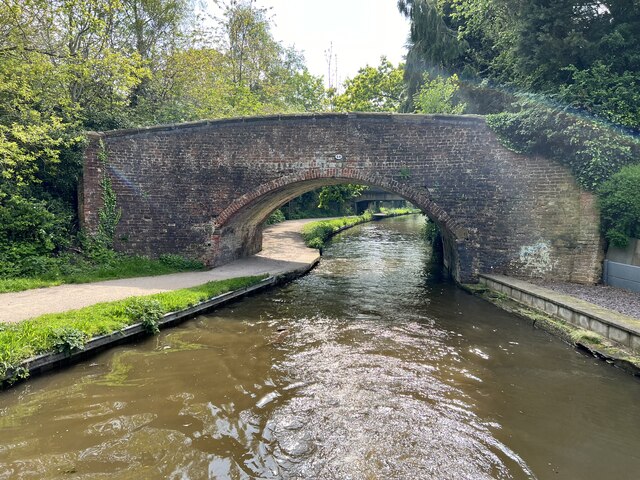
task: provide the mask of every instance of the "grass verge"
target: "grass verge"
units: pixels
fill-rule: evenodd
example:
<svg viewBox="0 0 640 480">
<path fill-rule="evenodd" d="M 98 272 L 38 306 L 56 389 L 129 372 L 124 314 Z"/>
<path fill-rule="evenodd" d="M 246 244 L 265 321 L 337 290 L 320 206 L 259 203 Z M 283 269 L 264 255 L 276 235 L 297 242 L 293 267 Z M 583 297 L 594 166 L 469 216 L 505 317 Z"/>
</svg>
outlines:
<svg viewBox="0 0 640 480">
<path fill-rule="evenodd" d="M 344 228 L 371 221 L 374 218 L 372 212 L 368 211 L 359 216 L 342 217 L 338 219 L 324 220 L 309 223 L 303 226 L 301 233 L 307 247 L 319 249 L 323 248 L 327 240 L 333 235 Z M 420 213 L 419 209 L 402 208 L 392 209 L 381 208 L 380 211 L 389 217 Z"/>
<path fill-rule="evenodd" d="M 77 284 L 114 279 L 161 275 L 180 272 L 204 270 L 204 266 L 201 262 L 187 259 L 174 255 L 165 255 L 156 260 L 140 256 L 125 256 L 116 254 L 106 262 L 92 263 L 78 257 L 66 257 L 59 259 L 45 259 L 52 264 L 43 266 L 37 269 L 47 271 L 33 276 L 0 278 L 0 293 L 14 292 L 63 284 Z"/>
<path fill-rule="evenodd" d="M 398 208 L 392 209 L 381 207 L 379 212 L 389 216 L 397 216 L 413 214 L 417 214 L 421 213 L 421 209 L 409 208 Z"/>
<path fill-rule="evenodd" d="M 133 297 L 119 301 L 102 303 L 76 310 L 60 313 L 48 314 L 16 323 L 0 323 L 0 377 L 5 377 L 10 370 L 19 378 L 24 378 L 29 374 L 19 366 L 23 361 L 40 354 L 65 351 L 82 350 L 85 342 L 93 337 L 113 333 L 133 324 L 142 323 L 151 332 L 157 332 L 153 327 L 163 314 L 184 309 L 224 293 L 253 285 L 264 279 L 267 275 L 244 277 L 211 282 L 199 286 L 140 297 Z"/>
<path fill-rule="evenodd" d="M 301 233 L 307 247 L 319 249 L 323 248 L 326 241 L 334 234 L 343 228 L 371 221 L 372 217 L 372 213 L 368 211 L 359 216 L 345 217 L 337 219 L 323 220 L 309 223 L 303 226 Z"/>
</svg>

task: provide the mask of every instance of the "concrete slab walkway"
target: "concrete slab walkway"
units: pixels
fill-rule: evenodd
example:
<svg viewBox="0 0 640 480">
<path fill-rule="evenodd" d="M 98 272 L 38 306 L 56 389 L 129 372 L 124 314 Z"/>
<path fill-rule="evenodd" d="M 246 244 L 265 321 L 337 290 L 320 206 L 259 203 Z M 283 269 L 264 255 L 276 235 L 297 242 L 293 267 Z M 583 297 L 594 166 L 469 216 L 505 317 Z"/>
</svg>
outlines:
<svg viewBox="0 0 640 480">
<path fill-rule="evenodd" d="M 10 293 L 0 294 L 0 322 L 16 322 L 48 313 L 54 313 L 77 309 L 98 303 L 118 300 L 133 296 L 149 295 L 162 292 L 201 285 L 210 281 L 265 274 L 276 275 L 295 271 L 315 263 L 319 257 L 318 251 L 306 247 L 299 232 L 304 224 L 318 219 L 305 219 L 288 221 L 266 228 L 264 233 L 263 250 L 257 254 L 204 272 L 190 272 L 150 277 L 141 277 L 106 281 L 84 284 L 67 285 Z"/>
</svg>

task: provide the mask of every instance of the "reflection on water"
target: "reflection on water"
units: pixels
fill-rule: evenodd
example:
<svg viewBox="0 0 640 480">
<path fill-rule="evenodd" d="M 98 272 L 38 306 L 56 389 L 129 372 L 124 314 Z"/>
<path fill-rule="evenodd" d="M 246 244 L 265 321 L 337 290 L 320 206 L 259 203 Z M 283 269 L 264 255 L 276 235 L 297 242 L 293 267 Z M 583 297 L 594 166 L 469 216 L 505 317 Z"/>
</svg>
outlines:
<svg viewBox="0 0 640 480">
<path fill-rule="evenodd" d="M 420 216 L 364 225 L 346 232 L 326 251 L 322 264 L 311 274 L 283 288 L 250 298 L 137 345 L 118 348 L 56 375 L 42 377 L 0 395 L 0 478 L 148 479 L 255 478 L 366 479 L 600 478 L 633 479 L 640 468 L 640 383 L 609 366 L 582 355 L 532 326 L 436 279 L 428 267 L 428 255 L 419 238 Z"/>
</svg>

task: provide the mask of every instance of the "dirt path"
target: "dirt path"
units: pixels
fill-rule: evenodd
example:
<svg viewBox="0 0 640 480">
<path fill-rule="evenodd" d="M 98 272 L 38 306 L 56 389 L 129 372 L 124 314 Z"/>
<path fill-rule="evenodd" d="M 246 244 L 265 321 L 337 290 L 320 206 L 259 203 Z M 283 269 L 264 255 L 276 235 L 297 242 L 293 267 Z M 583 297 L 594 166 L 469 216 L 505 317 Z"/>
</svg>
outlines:
<svg viewBox="0 0 640 480">
<path fill-rule="evenodd" d="M 77 309 L 97 303 L 113 301 L 133 296 L 147 295 L 199 285 L 210 281 L 265 274 L 273 275 L 292 271 L 313 263 L 318 257 L 318 251 L 305 246 L 299 231 L 303 225 L 315 219 L 289 221 L 268 227 L 264 232 L 263 249 L 260 253 L 204 272 L 190 272 L 151 277 L 142 277 L 73 285 L 68 285 L 10 293 L 0 294 L 0 322 L 15 322 L 45 314 Z"/>
</svg>

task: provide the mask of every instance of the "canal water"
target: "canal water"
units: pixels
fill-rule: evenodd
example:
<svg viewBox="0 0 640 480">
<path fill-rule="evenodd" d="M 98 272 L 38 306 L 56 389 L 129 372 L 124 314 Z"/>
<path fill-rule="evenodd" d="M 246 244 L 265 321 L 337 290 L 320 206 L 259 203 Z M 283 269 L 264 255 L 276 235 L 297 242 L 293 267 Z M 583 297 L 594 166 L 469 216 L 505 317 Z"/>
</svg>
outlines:
<svg viewBox="0 0 640 480">
<path fill-rule="evenodd" d="M 327 249 L 320 265 L 312 273 L 284 287 L 242 301 L 140 343 L 111 350 L 87 362 L 0 393 L 0 479 L 204 479 L 208 478 L 313 479 L 640 479 L 640 381 L 572 349 L 555 338 L 443 281 L 430 265 L 429 254 L 420 236 L 423 218 L 414 216 L 361 225 L 340 235 Z"/>
</svg>

